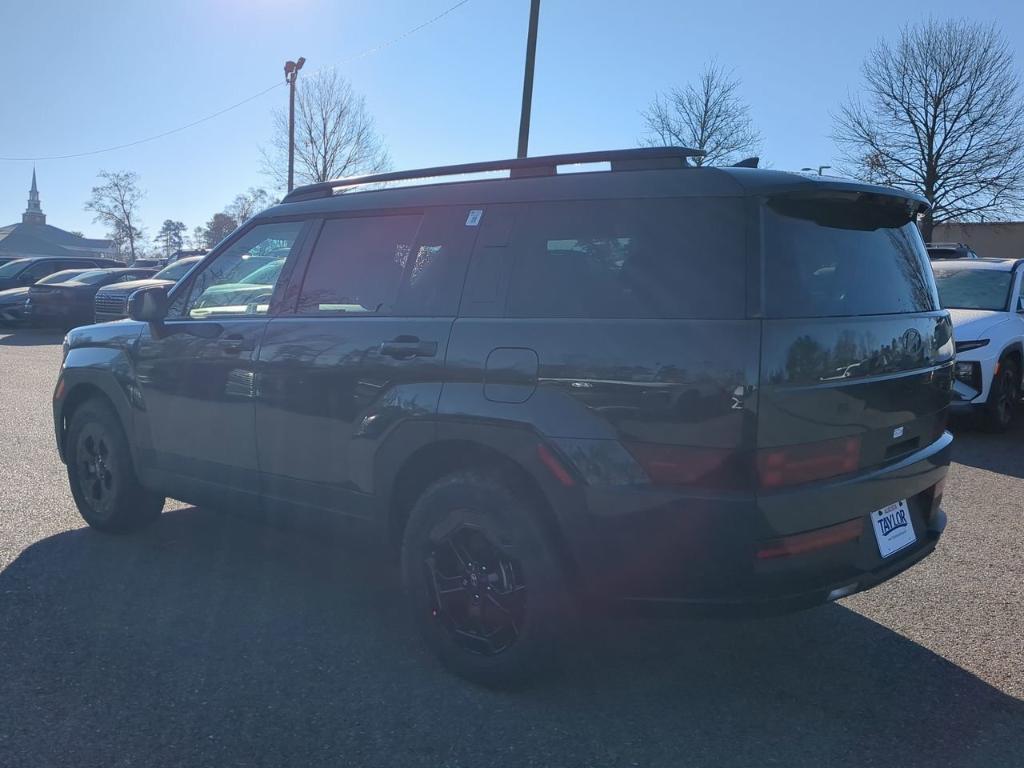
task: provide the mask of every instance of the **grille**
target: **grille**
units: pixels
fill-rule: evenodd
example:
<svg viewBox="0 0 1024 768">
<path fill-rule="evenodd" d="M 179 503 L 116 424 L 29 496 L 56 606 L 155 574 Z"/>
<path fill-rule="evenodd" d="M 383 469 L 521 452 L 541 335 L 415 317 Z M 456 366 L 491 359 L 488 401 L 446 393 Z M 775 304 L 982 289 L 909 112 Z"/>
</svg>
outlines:
<svg viewBox="0 0 1024 768">
<path fill-rule="evenodd" d="M 111 319 L 126 317 L 127 296 L 118 294 L 110 295 L 97 294 L 94 303 L 94 310 L 97 318 L 102 317 L 105 319 Z"/>
</svg>

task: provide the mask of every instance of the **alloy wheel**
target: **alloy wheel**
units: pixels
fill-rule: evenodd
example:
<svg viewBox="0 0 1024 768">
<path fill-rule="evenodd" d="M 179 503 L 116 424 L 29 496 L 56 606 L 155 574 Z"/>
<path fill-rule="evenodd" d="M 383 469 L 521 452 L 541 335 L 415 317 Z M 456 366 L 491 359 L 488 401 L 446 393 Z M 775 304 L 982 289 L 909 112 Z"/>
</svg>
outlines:
<svg viewBox="0 0 1024 768">
<path fill-rule="evenodd" d="M 77 475 L 82 496 L 95 511 L 105 516 L 112 513 L 117 484 L 116 469 L 109 438 L 99 425 L 90 425 L 80 432 L 76 453 Z"/>
<path fill-rule="evenodd" d="M 424 560 L 424 568 L 432 604 L 432 615 L 450 635 L 457 644 L 470 653 L 491 657 L 506 650 L 519 638 L 525 615 L 526 588 L 520 563 L 503 552 L 487 532 L 473 525 L 461 524 L 431 539 L 429 552 Z"/>
</svg>

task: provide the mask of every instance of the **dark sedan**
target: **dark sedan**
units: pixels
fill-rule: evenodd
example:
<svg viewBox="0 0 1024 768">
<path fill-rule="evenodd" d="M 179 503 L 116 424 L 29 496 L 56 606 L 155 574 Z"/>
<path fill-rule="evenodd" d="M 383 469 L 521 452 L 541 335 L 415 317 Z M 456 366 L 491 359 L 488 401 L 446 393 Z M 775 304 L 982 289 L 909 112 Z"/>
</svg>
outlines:
<svg viewBox="0 0 1024 768">
<path fill-rule="evenodd" d="M 134 268 L 126 268 L 93 270 L 87 271 L 68 281 L 44 285 L 35 284 L 30 288 L 25 310 L 28 322 L 38 325 L 69 327 L 92 323 L 94 298 L 97 291 L 103 286 L 152 276 L 157 270 L 150 268 Z"/>
<path fill-rule="evenodd" d="M 0 324 L 13 325 L 22 323 L 25 319 L 25 306 L 31 286 L 22 286 L 0 291 Z M 68 269 L 47 276 L 38 281 L 37 284 L 44 285 L 68 281 L 89 270 L 85 269 Z"/>
<path fill-rule="evenodd" d="M 39 257 L 26 257 L 8 260 L 0 265 L 0 290 L 30 286 L 45 277 L 59 271 L 73 269 L 90 269 L 115 268 L 123 266 L 119 261 L 98 257 L 59 257 L 41 256 Z"/>
</svg>

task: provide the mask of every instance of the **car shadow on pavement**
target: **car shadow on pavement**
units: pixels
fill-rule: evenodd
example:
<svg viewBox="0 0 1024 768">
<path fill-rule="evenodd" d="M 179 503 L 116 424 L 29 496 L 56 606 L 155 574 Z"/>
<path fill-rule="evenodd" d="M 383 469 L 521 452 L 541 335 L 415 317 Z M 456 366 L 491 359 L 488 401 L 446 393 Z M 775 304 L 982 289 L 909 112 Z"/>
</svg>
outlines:
<svg viewBox="0 0 1024 768">
<path fill-rule="evenodd" d="M 61 344 L 64 334 L 61 330 L 55 329 L 15 328 L 0 326 L 0 346 L 35 346 Z"/>
<path fill-rule="evenodd" d="M 1013 426 L 1006 433 L 996 434 L 983 431 L 966 419 L 959 419 L 951 425 L 954 433 L 953 461 L 997 473 L 1024 479 L 1024 409 L 1021 409 Z"/>
<path fill-rule="evenodd" d="M 526 690 L 506 694 L 477 688 L 445 674 L 420 649 L 401 604 L 392 561 L 370 548 L 266 526 L 242 518 L 190 508 L 167 512 L 155 527 L 134 536 L 112 537 L 81 529 L 56 535 L 26 548 L 0 575 L 0 765 L 424 765 L 643 765 L 815 765 L 984 766 L 1019 765 L 1024 751 L 1024 704 L 895 632 L 838 605 L 761 621 L 658 621 L 618 616 L 599 622 L 574 645 L 561 669 Z"/>
</svg>

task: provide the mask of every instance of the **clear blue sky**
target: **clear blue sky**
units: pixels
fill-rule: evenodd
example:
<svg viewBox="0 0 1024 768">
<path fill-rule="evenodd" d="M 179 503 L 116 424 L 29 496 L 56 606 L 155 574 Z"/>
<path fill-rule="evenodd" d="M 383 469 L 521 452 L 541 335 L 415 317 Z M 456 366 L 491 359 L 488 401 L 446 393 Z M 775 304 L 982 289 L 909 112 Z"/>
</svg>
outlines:
<svg viewBox="0 0 1024 768">
<path fill-rule="evenodd" d="M 71 154 L 131 141 L 201 118 L 281 80 L 284 59 L 306 56 L 306 72 L 340 62 L 376 44 L 388 41 L 453 5 L 455 0 L 236 0 L 116 2 L 109 0 L 5 0 L 0 8 L 0 69 L 6 78 L 0 116 L 0 157 Z M 849 91 L 859 88 L 859 64 L 879 37 L 929 13 L 938 17 L 962 15 L 1000 25 L 1024 68 L 1024 4 L 1016 0 L 933 0 L 927 4 L 869 0 L 850 2 L 685 2 L 681 0 L 542 0 L 531 154 L 633 146 L 642 130 L 640 113 L 656 92 L 686 81 L 712 57 L 736 71 L 764 141 L 762 156 L 776 169 L 830 163 L 834 158 L 829 113 Z M 372 55 L 346 63 L 339 69 L 364 96 L 398 168 L 506 157 L 515 154 L 529 0 L 471 0 L 444 19 Z M 151 238 L 166 217 L 184 221 L 191 231 L 248 186 L 269 184 L 260 173 L 259 146 L 268 142 L 271 108 L 287 102 L 283 86 L 230 113 L 170 137 L 128 149 L 83 158 L 37 161 L 40 191 L 49 223 L 101 237 L 103 231 L 82 208 L 99 169 L 136 171 L 146 192 L 141 218 Z M 0 225 L 21 220 L 31 175 L 32 162 L 0 162 Z"/>
</svg>

